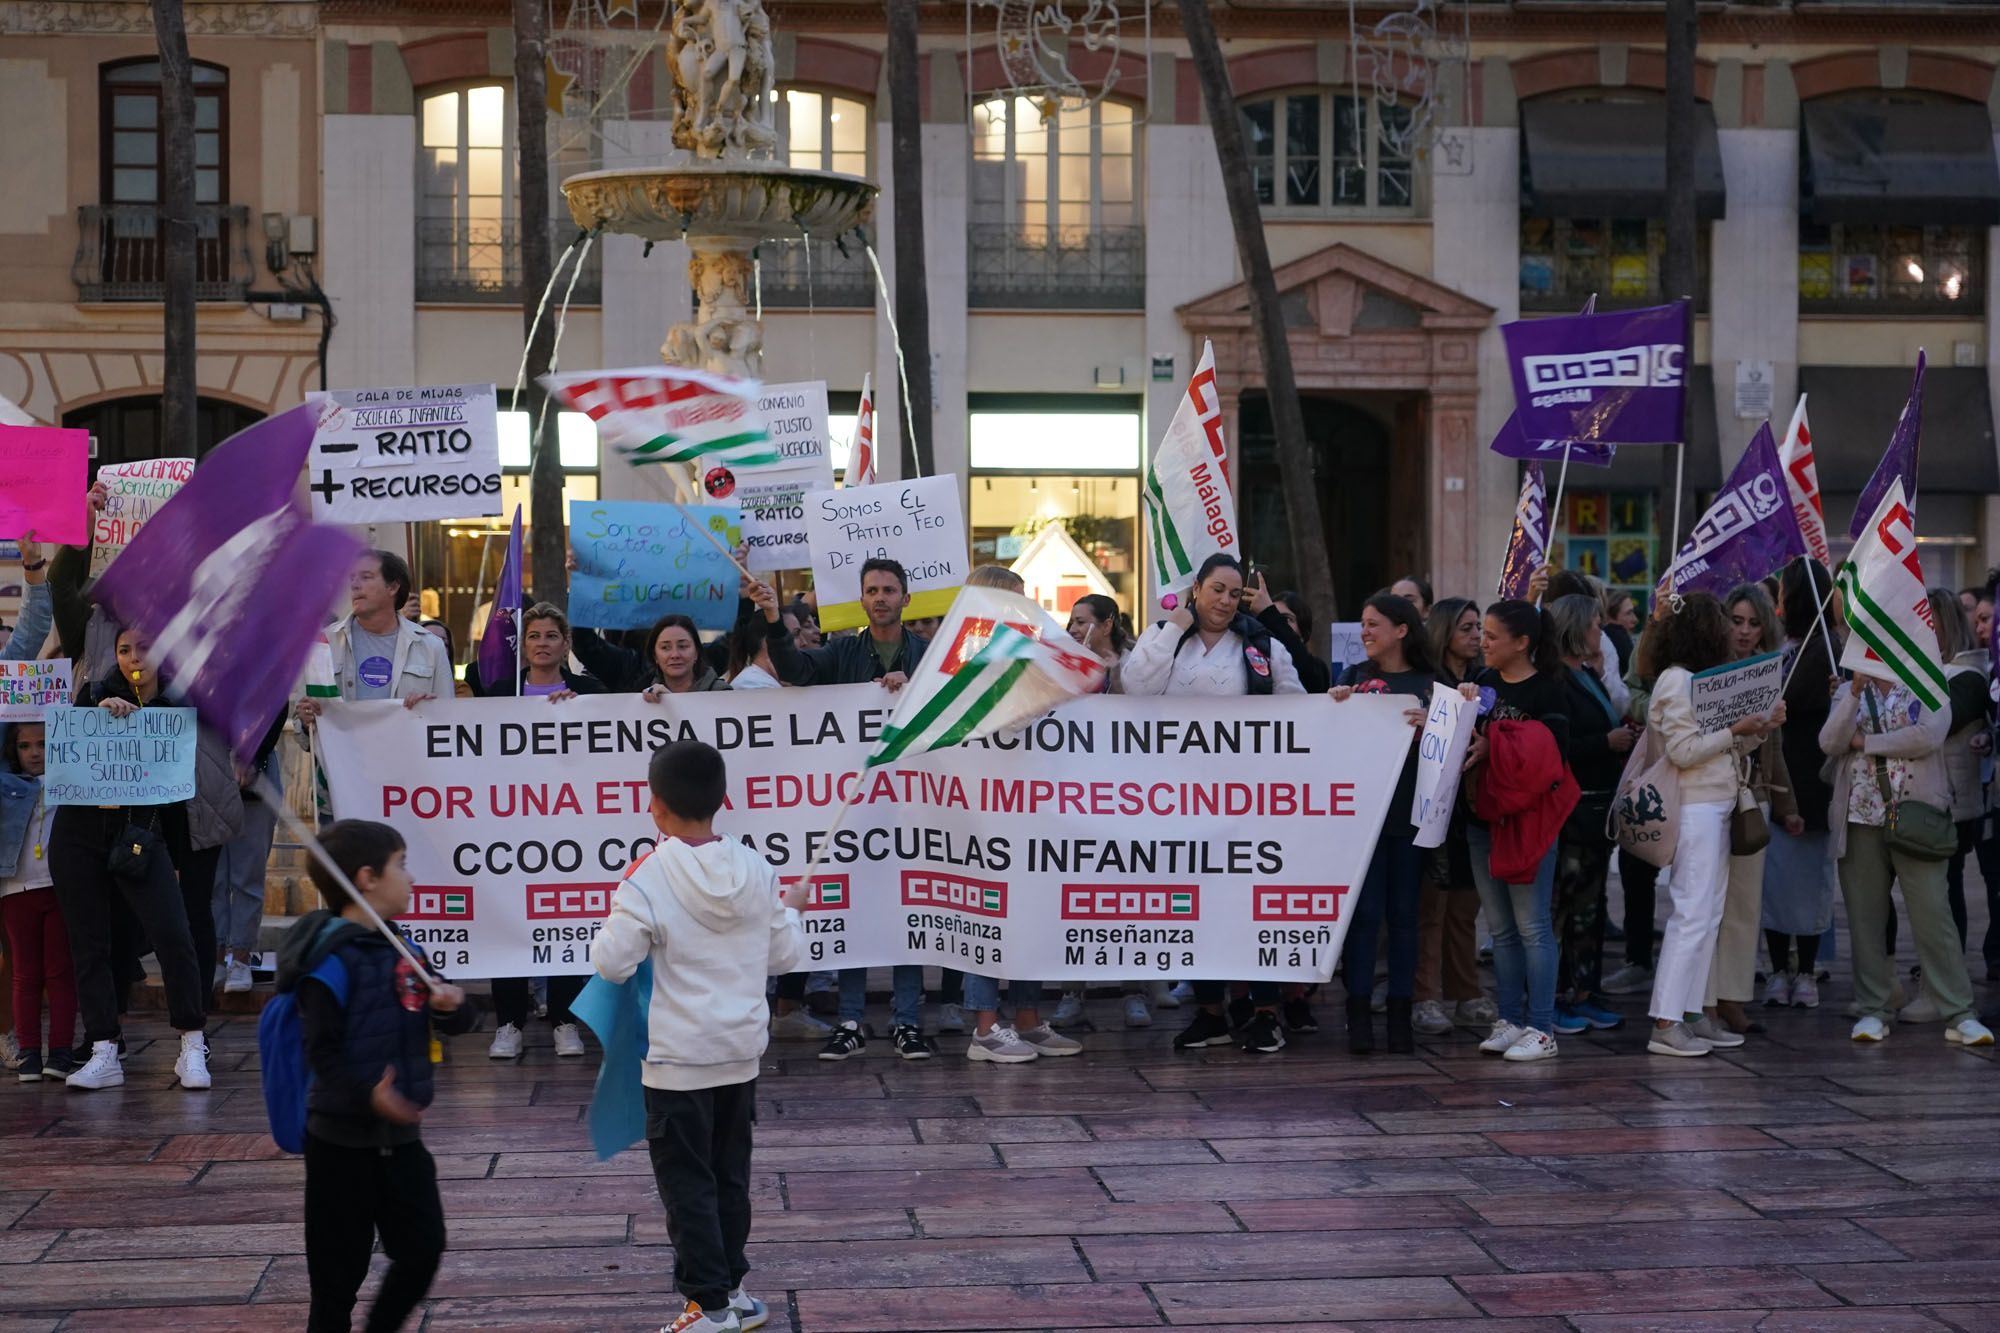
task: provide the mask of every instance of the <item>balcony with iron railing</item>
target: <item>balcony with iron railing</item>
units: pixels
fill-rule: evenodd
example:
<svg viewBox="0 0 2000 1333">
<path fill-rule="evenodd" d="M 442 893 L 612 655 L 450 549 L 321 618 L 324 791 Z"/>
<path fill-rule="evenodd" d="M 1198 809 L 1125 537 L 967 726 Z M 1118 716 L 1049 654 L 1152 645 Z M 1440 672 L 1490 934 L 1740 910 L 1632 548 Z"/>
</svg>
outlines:
<svg viewBox="0 0 2000 1333">
<path fill-rule="evenodd" d="M 851 233 L 841 238 L 812 238 L 802 241 L 763 243 L 756 250 L 762 304 L 782 308 L 872 308 L 876 301 L 876 281 L 860 235 Z"/>
<path fill-rule="evenodd" d="M 81 205 L 78 210 L 79 241 L 71 272 L 82 302 L 156 302 L 164 300 L 166 221 L 158 204 Z M 242 302 L 255 276 L 248 241 L 248 209 L 246 205 L 196 205 L 196 300 L 207 302 Z"/>
<path fill-rule="evenodd" d="M 495 219 L 419 218 L 416 225 L 416 300 L 426 302 L 515 304 L 523 301 L 521 265 L 521 228 L 518 216 Z M 593 245 L 570 295 L 571 304 L 596 305 L 602 301 L 601 247 Z M 564 251 L 579 233 L 576 225 L 566 213 L 553 220 L 552 262 L 560 261 Z M 558 274 L 551 302 L 560 302 L 569 287 L 574 260 Z"/>
<path fill-rule="evenodd" d="M 968 296 L 972 308 L 1139 310 L 1145 305 L 1144 227 L 1057 228 L 999 223 L 974 223 L 969 225 Z"/>
</svg>

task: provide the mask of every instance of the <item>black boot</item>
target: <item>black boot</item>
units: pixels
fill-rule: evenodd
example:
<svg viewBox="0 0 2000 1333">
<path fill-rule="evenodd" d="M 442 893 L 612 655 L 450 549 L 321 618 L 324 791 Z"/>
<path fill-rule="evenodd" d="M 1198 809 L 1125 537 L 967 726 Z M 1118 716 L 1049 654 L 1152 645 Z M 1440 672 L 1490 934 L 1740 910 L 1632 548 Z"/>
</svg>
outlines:
<svg viewBox="0 0 2000 1333">
<path fill-rule="evenodd" d="M 1374 1048 L 1372 1021 L 1372 1006 L 1370 997 L 1365 994 L 1358 998 L 1350 998 L 1347 1002 L 1348 1034 L 1348 1046 L 1350 1054 L 1359 1055 L 1373 1054 Z"/>
<path fill-rule="evenodd" d="M 1411 998 L 1390 996 L 1387 1000 L 1387 1051 L 1393 1054 L 1412 1054 L 1415 1048 L 1412 1020 L 1413 1002 Z"/>
</svg>

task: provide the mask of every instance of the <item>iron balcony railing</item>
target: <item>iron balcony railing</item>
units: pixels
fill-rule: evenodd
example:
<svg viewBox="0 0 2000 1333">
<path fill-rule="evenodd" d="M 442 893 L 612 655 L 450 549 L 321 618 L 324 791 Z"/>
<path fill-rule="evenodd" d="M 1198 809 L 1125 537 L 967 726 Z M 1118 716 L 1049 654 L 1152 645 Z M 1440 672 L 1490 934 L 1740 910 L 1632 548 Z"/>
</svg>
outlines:
<svg viewBox="0 0 2000 1333">
<path fill-rule="evenodd" d="M 860 236 L 851 233 L 838 241 L 828 238 L 762 244 L 757 248 L 762 301 L 767 306 L 794 308 L 872 308 L 876 302 L 876 281 Z"/>
<path fill-rule="evenodd" d="M 493 219 L 424 218 L 417 219 L 416 272 L 417 301 L 512 304 L 523 301 L 521 266 L 521 226 L 518 216 Z M 599 247 L 593 245 L 570 297 L 571 303 L 595 305 L 601 302 L 602 276 Z M 552 262 L 560 260 L 566 247 L 579 235 L 577 226 L 565 213 L 552 221 Z M 551 302 L 560 302 L 569 287 L 574 257 L 558 275 Z"/>
<path fill-rule="evenodd" d="M 78 208 L 79 241 L 72 272 L 82 302 L 155 302 L 165 299 L 164 259 L 166 228 L 161 207 L 156 204 L 83 205 Z M 196 210 L 196 300 L 212 302 L 241 302 L 255 277 L 248 242 L 249 211 L 246 205 L 197 205 Z"/>
<path fill-rule="evenodd" d="M 976 223 L 969 227 L 969 304 L 975 308 L 1136 310 L 1145 306 L 1144 233 L 1143 227 L 1067 228 Z"/>
</svg>

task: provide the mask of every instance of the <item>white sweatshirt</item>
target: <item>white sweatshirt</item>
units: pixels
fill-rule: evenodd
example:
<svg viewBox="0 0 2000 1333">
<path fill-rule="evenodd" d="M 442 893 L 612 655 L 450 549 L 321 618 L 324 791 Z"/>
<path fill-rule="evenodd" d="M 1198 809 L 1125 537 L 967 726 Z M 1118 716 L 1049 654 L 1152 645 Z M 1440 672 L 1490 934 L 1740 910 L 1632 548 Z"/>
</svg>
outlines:
<svg viewBox="0 0 2000 1333">
<path fill-rule="evenodd" d="M 604 979 L 622 984 L 649 954 L 653 962 L 653 986 L 648 1018 L 649 1048 L 641 1078 L 648 1087 L 690 1091 L 751 1081 L 768 1043 L 767 977 L 797 970 L 805 950 L 799 915 L 781 903 L 776 873 L 762 856 L 730 837 L 695 845 L 665 837 L 629 871 L 614 893 L 610 911 L 591 948 L 591 963 Z"/>
</svg>

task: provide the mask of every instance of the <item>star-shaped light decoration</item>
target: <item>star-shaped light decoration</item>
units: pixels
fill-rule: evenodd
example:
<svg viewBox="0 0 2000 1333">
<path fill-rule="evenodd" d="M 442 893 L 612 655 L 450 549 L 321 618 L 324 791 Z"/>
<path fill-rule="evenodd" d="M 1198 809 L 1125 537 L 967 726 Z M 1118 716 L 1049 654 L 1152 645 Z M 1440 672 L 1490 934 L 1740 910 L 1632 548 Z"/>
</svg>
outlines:
<svg viewBox="0 0 2000 1333">
<path fill-rule="evenodd" d="M 564 114 L 565 95 L 577 77 L 565 71 L 555 64 L 552 58 L 545 57 L 545 103 L 550 114 L 560 116 Z"/>
<path fill-rule="evenodd" d="M 637 0 L 607 0 L 605 13 L 607 18 L 615 17 L 622 13 L 629 13 L 637 19 L 638 15 Z"/>
</svg>

